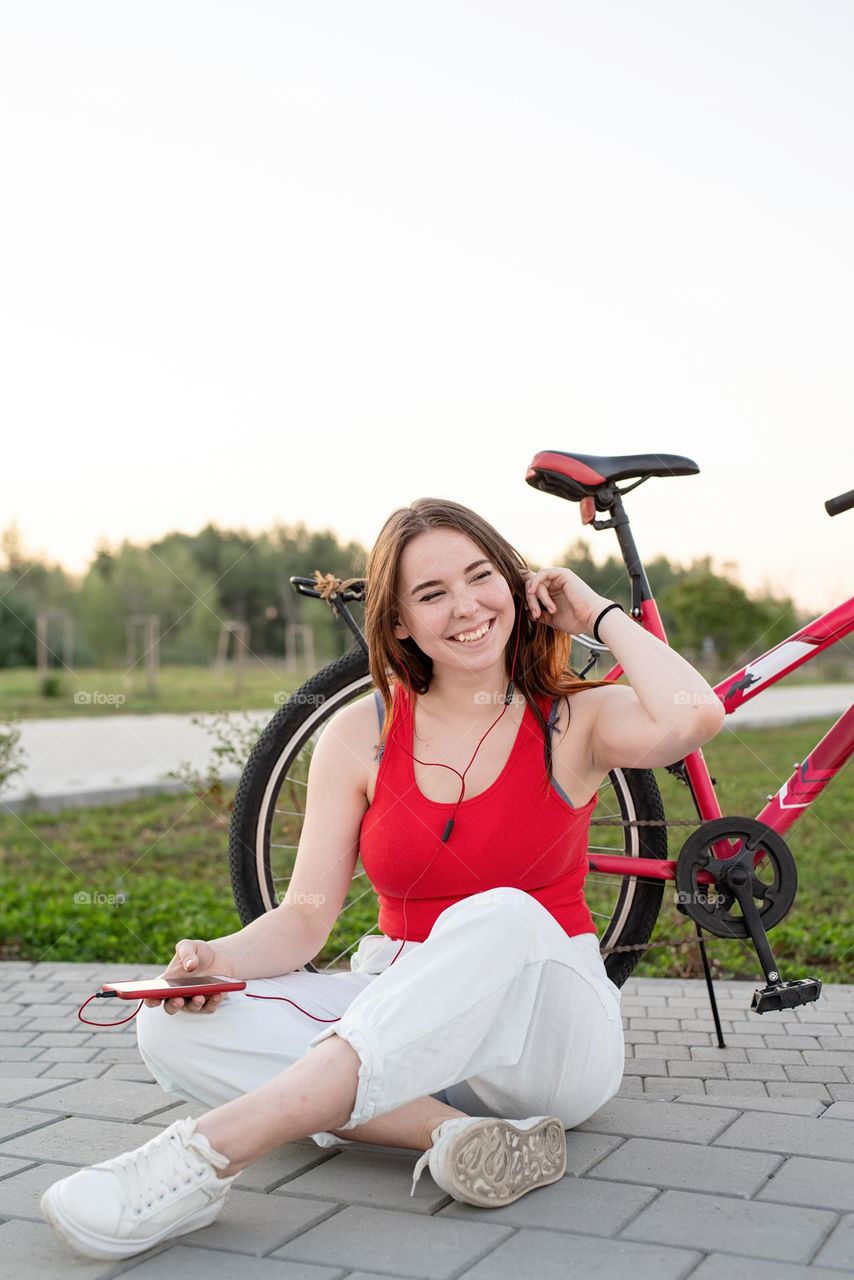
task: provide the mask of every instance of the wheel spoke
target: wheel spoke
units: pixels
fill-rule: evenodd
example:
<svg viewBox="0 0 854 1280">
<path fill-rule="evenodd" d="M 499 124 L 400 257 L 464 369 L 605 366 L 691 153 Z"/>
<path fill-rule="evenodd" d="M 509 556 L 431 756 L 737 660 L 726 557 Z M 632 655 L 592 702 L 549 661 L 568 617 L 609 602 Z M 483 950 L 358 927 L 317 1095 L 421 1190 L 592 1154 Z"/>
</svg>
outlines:
<svg viewBox="0 0 854 1280">
<path fill-rule="evenodd" d="M 336 962 L 349 953 L 355 951 L 358 947 L 363 938 L 372 933 L 374 929 L 369 929 L 354 943 L 344 949 L 329 962 L 320 968 L 322 972 L 332 967 Z"/>
<path fill-rule="evenodd" d="M 369 888 L 355 898 L 349 901 L 345 901 L 339 916 L 344 914 L 348 910 L 366 897 L 375 892 L 371 884 Z"/>
<path fill-rule="evenodd" d="M 291 879 L 290 875 L 285 876 L 280 875 L 271 877 L 273 882 L 277 882 Z M 355 880 L 366 876 L 366 872 L 363 870 L 354 872 L 352 879 Z"/>
</svg>

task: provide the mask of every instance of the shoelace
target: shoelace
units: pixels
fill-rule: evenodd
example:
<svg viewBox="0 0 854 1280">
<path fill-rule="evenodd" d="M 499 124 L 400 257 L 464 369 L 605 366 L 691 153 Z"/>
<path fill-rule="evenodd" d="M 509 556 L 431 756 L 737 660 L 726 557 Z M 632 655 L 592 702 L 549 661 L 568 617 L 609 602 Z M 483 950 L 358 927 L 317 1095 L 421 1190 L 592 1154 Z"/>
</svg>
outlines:
<svg viewBox="0 0 854 1280">
<path fill-rule="evenodd" d="M 424 1169 L 428 1164 L 431 1151 L 434 1148 L 429 1148 L 421 1155 L 416 1163 L 413 1176 L 410 1196 L 415 1196 L 416 1186 Z"/>
<path fill-rule="evenodd" d="M 434 1150 L 441 1137 L 446 1125 L 454 1124 L 453 1120 L 443 1122 L 434 1129 L 431 1134 L 432 1146 L 423 1152 L 417 1161 L 414 1170 L 412 1184 L 410 1194 L 411 1197 L 415 1195 L 416 1186 L 424 1169 L 428 1165 L 431 1152 Z"/>
<path fill-rule="evenodd" d="M 133 1211 L 137 1216 L 156 1199 L 165 1200 L 167 1191 L 178 1191 L 178 1179 L 188 1185 L 194 1181 L 201 1181 L 212 1163 L 201 1153 L 198 1142 L 194 1142 L 195 1134 L 191 1135 L 187 1146 L 177 1131 L 169 1134 L 167 1146 L 154 1139 L 135 1150 L 123 1153 L 111 1162 L 111 1171 L 117 1173 L 122 1181 Z M 228 1159 L 212 1152 L 217 1158 L 214 1162 L 219 1168 L 221 1159 L 227 1165 Z"/>
</svg>

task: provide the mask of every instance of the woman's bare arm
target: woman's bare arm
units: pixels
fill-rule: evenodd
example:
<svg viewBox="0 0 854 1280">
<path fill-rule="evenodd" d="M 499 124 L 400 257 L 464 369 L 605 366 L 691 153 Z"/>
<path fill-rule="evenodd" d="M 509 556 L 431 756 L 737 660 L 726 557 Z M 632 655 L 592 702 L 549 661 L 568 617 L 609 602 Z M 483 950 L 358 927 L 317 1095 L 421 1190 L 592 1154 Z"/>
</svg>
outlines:
<svg viewBox="0 0 854 1280">
<path fill-rule="evenodd" d="M 683 657 L 620 610 L 610 610 L 599 624 L 599 634 L 627 675 L 630 684 L 590 690 L 597 695 L 591 733 L 591 753 L 597 767 L 606 772 L 615 767 L 654 768 L 674 762 L 717 735 L 726 717 L 721 701 L 703 677 Z"/>
<path fill-rule="evenodd" d="M 337 711 L 318 739 L 309 768 L 306 808 L 293 873 L 282 903 L 241 930 L 210 942 L 237 978 L 277 976 L 301 967 L 321 951 L 343 907 L 357 861 L 361 821 L 367 807 L 364 743 L 367 712 L 358 702 Z M 373 706 L 367 708 L 376 719 Z"/>
<path fill-rule="evenodd" d="M 210 945 L 215 948 L 217 959 L 216 973 L 244 980 L 281 975 L 300 968 L 316 956 L 323 944 L 317 945 L 312 919 L 297 907 L 280 904 L 277 908 L 260 916 L 235 933 L 210 940 Z"/>
<path fill-rule="evenodd" d="M 586 692 L 585 710 L 591 711 L 590 759 L 593 769 L 605 773 L 616 767 L 657 767 L 675 762 L 713 737 L 723 725 L 725 714 L 721 701 L 703 677 L 673 649 L 618 608 L 605 609 L 614 602 L 600 596 L 572 570 L 553 565 L 535 572 L 525 571 L 526 604 L 533 619 L 569 634 L 591 634 L 598 618 L 598 635 L 606 644 L 628 677 L 629 685 L 602 686 Z"/>
</svg>

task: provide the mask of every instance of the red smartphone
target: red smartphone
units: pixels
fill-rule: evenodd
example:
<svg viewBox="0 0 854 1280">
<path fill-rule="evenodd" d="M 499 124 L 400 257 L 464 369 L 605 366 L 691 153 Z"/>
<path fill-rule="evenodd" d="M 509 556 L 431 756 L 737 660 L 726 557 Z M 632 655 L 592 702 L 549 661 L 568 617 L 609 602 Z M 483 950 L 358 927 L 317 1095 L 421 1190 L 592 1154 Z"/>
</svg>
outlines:
<svg viewBox="0 0 854 1280">
<path fill-rule="evenodd" d="M 119 997 L 125 999 L 168 999 L 198 995 L 208 995 L 218 992 L 242 990 L 246 985 L 246 981 L 212 977 L 195 979 L 162 978 L 158 977 L 108 983 L 102 984 L 102 991 L 113 991 Z"/>
</svg>

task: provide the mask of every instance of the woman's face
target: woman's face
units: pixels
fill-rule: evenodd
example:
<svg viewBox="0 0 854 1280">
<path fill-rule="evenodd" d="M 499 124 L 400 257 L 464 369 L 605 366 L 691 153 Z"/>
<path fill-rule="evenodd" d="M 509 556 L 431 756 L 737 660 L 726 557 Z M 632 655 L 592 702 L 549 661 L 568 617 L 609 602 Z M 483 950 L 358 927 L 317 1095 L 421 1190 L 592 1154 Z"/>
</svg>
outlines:
<svg viewBox="0 0 854 1280">
<path fill-rule="evenodd" d="M 504 665 L 503 654 L 516 620 L 514 599 L 508 583 L 480 546 L 465 534 L 449 528 L 435 528 L 419 534 L 405 546 L 399 565 L 399 621 L 393 630 L 398 639 L 412 638 L 423 652 L 436 663 L 470 673 L 488 671 L 498 663 Z M 488 623 L 487 631 L 477 639 L 470 638 L 480 633 Z"/>
</svg>

